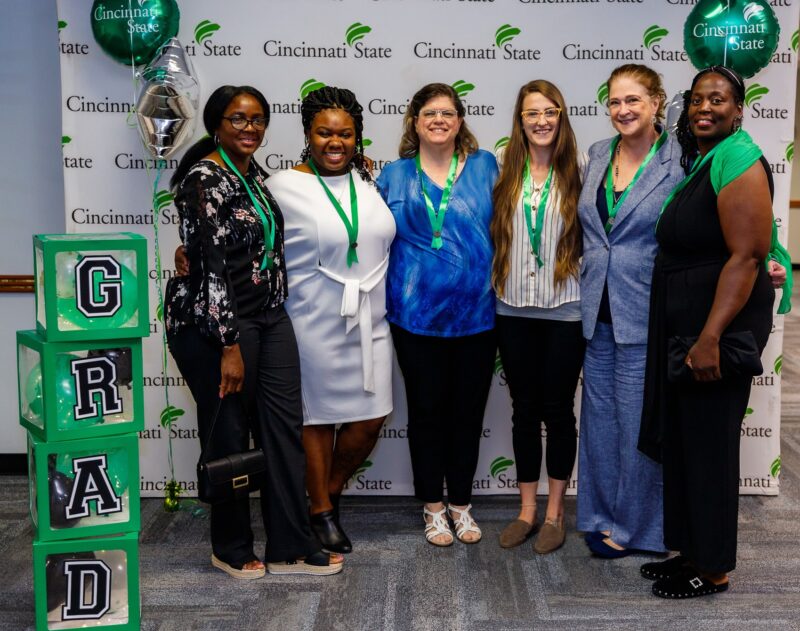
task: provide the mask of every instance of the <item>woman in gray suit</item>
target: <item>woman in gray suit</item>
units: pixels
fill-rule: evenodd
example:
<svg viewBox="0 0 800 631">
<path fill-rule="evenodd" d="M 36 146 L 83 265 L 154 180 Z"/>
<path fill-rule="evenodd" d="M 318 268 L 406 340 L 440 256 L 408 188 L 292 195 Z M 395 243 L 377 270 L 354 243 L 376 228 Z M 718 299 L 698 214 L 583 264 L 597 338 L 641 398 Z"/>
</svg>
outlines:
<svg viewBox="0 0 800 631">
<path fill-rule="evenodd" d="M 618 135 L 596 143 L 589 150 L 589 165 L 577 211 L 583 228 L 583 259 L 580 274 L 582 329 L 587 342 L 583 371 L 584 379 L 581 405 L 577 529 L 586 532 L 586 542 L 596 557 L 620 558 L 636 550 L 664 552 L 661 495 L 662 480 L 660 467 L 636 449 L 642 408 L 651 277 L 657 245 L 654 229 L 662 204 L 672 188 L 683 178 L 678 143 L 662 129 L 665 94 L 659 75 L 645 65 L 629 64 L 616 68 L 608 79 L 610 119 Z"/>
</svg>

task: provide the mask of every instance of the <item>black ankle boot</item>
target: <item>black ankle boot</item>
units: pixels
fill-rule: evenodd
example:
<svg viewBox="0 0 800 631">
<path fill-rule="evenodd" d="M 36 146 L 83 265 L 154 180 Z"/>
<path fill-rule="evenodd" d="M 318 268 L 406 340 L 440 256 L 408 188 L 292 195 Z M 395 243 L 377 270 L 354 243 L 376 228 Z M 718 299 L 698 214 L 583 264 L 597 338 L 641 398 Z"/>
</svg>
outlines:
<svg viewBox="0 0 800 631">
<path fill-rule="evenodd" d="M 344 532 L 334 519 L 334 511 L 330 510 L 315 514 L 310 515 L 310 522 L 311 528 L 323 547 L 330 552 L 333 552 L 346 554 L 352 552 L 352 544 Z"/>
<path fill-rule="evenodd" d="M 340 504 L 341 494 L 330 494 L 329 497 L 331 503 L 333 507 L 332 511 L 333 513 L 333 518 L 337 525 L 341 531 L 340 518 L 340 510 L 339 508 Z"/>
</svg>

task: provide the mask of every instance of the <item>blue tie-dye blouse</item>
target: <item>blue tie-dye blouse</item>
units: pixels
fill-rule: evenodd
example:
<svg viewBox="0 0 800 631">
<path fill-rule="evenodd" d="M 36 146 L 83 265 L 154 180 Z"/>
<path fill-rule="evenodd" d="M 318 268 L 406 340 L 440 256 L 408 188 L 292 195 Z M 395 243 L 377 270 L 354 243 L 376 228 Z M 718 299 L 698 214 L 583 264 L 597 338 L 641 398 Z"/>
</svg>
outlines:
<svg viewBox="0 0 800 631">
<path fill-rule="evenodd" d="M 395 218 L 397 233 L 390 250 L 390 259 L 387 277 L 387 320 L 415 334 L 448 337 L 466 336 L 488 330 L 494 327 L 495 297 L 490 283 L 493 248 L 489 230 L 493 207 L 492 190 L 499 171 L 492 153 L 480 150 L 468 156 L 463 169 L 452 188 L 442 231 L 443 247 L 438 250 L 431 248 L 432 231 L 413 158 L 398 160 L 384 167 L 377 181 L 381 193 Z M 438 208 L 443 190 L 424 174 L 426 189 L 434 207 Z"/>
</svg>

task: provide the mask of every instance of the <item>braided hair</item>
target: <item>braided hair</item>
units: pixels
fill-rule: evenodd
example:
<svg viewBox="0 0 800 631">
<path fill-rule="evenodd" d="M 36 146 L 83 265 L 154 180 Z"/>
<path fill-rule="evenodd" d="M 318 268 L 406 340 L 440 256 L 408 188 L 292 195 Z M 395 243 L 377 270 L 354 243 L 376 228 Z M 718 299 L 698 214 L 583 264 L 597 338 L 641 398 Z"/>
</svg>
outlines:
<svg viewBox="0 0 800 631">
<path fill-rule="evenodd" d="M 696 139 L 691 130 L 688 114 L 693 89 L 700 78 L 709 73 L 714 73 L 723 77 L 730 83 L 735 100 L 737 104 L 743 104 L 745 96 L 745 87 L 743 79 L 737 72 L 725 66 L 718 65 L 705 68 L 696 74 L 692 81 L 691 89 L 683 92 L 683 109 L 676 126 L 676 137 L 682 149 L 682 153 L 680 163 L 687 174 L 699 153 Z"/>
<path fill-rule="evenodd" d="M 348 89 L 326 86 L 309 93 L 303 100 L 301 104 L 301 115 L 304 134 L 308 137 L 314 118 L 322 111 L 328 109 L 339 109 L 344 111 L 352 117 L 355 128 L 355 138 L 356 142 L 355 153 L 350 162 L 364 181 L 373 182 L 373 178 L 366 166 L 363 145 L 363 121 L 362 108 L 353 92 Z M 310 157 L 310 150 L 307 143 L 300 156 L 301 161 L 307 161 Z"/>
</svg>

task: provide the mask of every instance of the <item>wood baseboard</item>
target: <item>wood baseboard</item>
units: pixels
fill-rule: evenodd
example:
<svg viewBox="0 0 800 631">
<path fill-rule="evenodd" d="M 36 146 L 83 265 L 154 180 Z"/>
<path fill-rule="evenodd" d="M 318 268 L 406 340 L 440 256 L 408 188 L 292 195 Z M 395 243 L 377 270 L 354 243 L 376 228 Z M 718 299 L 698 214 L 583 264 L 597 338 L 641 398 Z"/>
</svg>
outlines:
<svg viewBox="0 0 800 631">
<path fill-rule="evenodd" d="M 34 279 L 32 275 L 0 275 L 0 293 L 34 293 Z"/>
</svg>

